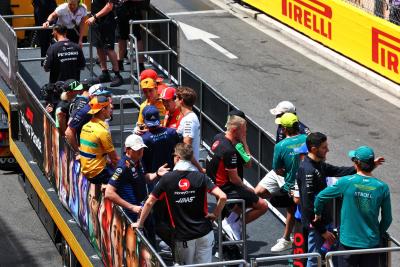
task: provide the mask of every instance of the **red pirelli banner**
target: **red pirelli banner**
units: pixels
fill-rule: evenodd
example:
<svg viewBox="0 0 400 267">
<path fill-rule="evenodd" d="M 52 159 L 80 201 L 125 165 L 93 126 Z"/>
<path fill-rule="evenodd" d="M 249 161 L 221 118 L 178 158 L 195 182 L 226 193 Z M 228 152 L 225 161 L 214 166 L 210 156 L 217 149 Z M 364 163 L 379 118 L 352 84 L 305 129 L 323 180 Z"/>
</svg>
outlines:
<svg viewBox="0 0 400 267">
<path fill-rule="evenodd" d="M 385 20 L 372 15 L 343 1 L 337 0 L 319 1 L 321 0 L 242 0 L 247 4 L 251 5 L 313 39 L 382 75 L 383 76 L 397 83 L 400 83 L 399 65 L 400 49 L 400 27 Z"/>
</svg>

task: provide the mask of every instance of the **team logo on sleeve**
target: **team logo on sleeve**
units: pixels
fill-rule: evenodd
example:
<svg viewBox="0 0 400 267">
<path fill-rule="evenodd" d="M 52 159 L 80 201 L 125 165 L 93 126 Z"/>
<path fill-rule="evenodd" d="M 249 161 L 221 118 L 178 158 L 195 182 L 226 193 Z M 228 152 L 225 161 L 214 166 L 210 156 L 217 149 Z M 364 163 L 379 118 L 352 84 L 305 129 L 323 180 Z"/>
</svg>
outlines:
<svg viewBox="0 0 400 267">
<path fill-rule="evenodd" d="M 211 149 L 213 151 L 217 148 L 220 142 L 219 140 L 218 140 L 214 142 Z"/>
<path fill-rule="evenodd" d="M 121 175 L 123 170 L 122 171 L 122 167 L 121 169 L 120 167 L 116 169 L 114 174 L 113 175 L 111 179 L 114 180 L 118 180 L 120 176 Z"/>
<path fill-rule="evenodd" d="M 183 191 L 185 191 L 189 189 L 190 187 L 190 183 L 188 179 L 184 178 L 182 178 L 178 183 L 179 188 Z"/>
</svg>

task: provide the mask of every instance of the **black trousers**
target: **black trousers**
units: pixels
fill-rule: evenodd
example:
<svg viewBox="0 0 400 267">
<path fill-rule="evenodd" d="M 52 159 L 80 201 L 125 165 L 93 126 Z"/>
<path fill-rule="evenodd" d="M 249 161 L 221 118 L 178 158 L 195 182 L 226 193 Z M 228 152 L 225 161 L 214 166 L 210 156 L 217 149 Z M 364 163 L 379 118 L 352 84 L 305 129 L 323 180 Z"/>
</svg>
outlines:
<svg viewBox="0 0 400 267">
<path fill-rule="evenodd" d="M 339 267 L 379 267 L 380 265 L 380 254 L 374 253 L 372 254 L 359 254 L 340 256 L 339 259 Z M 340 246 L 339 250 L 353 250 L 362 249 L 360 248 L 355 248 L 346 246 L 342 244 L 340 244 Z"/>
</svg>

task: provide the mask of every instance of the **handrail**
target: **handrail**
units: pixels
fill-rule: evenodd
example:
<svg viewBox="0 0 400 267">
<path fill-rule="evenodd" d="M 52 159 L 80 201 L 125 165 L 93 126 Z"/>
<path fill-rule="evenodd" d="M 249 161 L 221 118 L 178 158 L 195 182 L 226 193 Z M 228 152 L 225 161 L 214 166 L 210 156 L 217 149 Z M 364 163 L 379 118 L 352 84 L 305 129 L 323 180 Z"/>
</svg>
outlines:
<svg viewBox="0 0 400 267">
<path fill-rule="evenodd" d="M 23 18 L 30 17 L 34 17 L 34 15 L 32 14 L 21 14 L 17 15 L 1 15 L 2 17 L 6 19 L 13 18 Z"/>
<path fill-rule="evenodd" d="M 223 256 L 223 246 L 226 245 L 242 244 L 242 255 L 244 260 L 248 259 L 247 258 L 247 253 L 246 232 L 245 215 L 246 211 L 245 200 L 241 199 L 228 199 L 225 204 L 235 204 L 240 203 L 242 208 L 242 229 L 241 240 L 227 241 L 223 241 L 222 238 L 222 219 L 220 215 L 218 218 L 218 248 L 219 260 L 221 260 Z"/>
<path fill-rule="evenodd" d="M 124 100 L 129 100 L 135 104 L 136 105 L 138 105 L 137 101 L 135 99 L 134 95 L 123 95 L 125 96 L 121 96 L 119 100 L 120 108 L 119 106 L 120 114 L 120 132 L 121 150 L 121 156 L 123 153 L 124 146 L 123 137 L 124 132 L 125 134 L 124 116 L 124 107 L 123 109 Z"/>
<path fill-rule="evenodd" d="M 304 253 L 302 254 L 295 254 L 276 256 L 266 257 L 251 259 L 251 267 L 257 267 L 259 262 L 260 263 L 263 262 L 263 263 L 267 262 L 276 261 L 288 260 L 293 259 L 314 258 L 315 256 L 317 259 L 317 266 L 320 267 L 322 264 L 322 259 L 320 254 L 318 253 Z"/>
<path fill-rule="evenodd" d="M 135 231 L 141 240 L 150 250 L 151 254 L 152 254 L 156 257 L 158 262 L 160 263 L 162 267 L 167 267 L 167 266 L 160 256 L 155 250 L 153 247 L 144 235 L 140 229 L 136 228 Z M 130 224 L 128 227 L 132 227 L 130 225 L 133 224 L 132 220 L 126 214 L 122 208 L 123 207 L 118 206 L 119 211 L 122 213 L 123 213 L 127 220 Z"/>
<path fill-rule="evenodd" d="M 328 252 L 325 257 L 327 265 L 327 267 L 334 267 L 333 262 L 333 257 L 336 256 L 350 255 L 359 254 L 374 254 L 386 252 L 391 252 L 400 251 L 400 247 L 387 247 L 385 248 L 380 248 L 362 249 L 352 250 L 340 251 L 336 251 Z"/>
<path fill-rule="evenodd" d="M 244 267 L 250 266 L 249 265 L 249 263 L 247 261 L 243 260 L 230 260 L 232 261 L 227 261 L 208 263 L 195 264 L 185 265 L 181 265 L 181 267 L 206 267 L 223 266 L 236 265 L 240 266 L 241 265 Z"/>
</svg>

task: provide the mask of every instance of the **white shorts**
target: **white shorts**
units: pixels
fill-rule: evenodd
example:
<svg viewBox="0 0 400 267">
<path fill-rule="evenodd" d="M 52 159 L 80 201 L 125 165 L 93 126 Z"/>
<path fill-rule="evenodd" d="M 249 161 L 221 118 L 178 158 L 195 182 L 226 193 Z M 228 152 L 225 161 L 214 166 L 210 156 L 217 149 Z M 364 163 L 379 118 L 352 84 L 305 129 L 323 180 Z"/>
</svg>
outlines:
<svg viewBox="0 0 400 267">
<path fill-rule="evenodd" d="M 211 231 L 204 236 L 197 239 L 186 241 L 175 241 L 175 247 L 176 257 L 178 261 L 177 263 L 181 265 L 195 264 L 204 263 L 208 263 L 212 262 L 212 251 L 214 243 L 214 233 L 215 232 Z"/>
<path fill-rule="evenodd" d="M 271 171 L 267 173 L 259 183 L 259 185 L 266 189 L 272 196 L 275 196 L 282 195 L 280 191 L 280 188 L 285 184 L 284 177 L 276 174 L 274 170 L 271 170 Z"/>
</svg>

